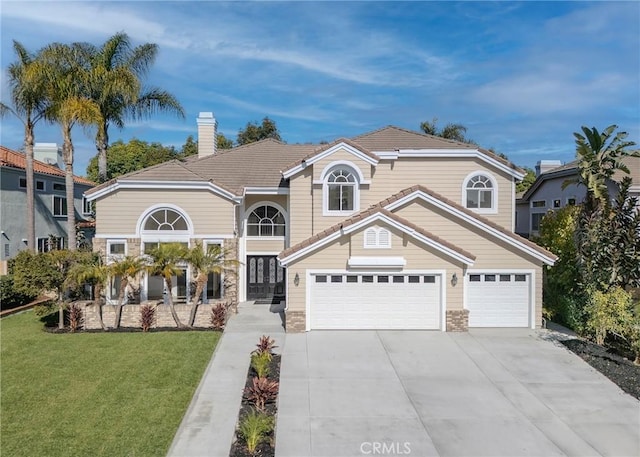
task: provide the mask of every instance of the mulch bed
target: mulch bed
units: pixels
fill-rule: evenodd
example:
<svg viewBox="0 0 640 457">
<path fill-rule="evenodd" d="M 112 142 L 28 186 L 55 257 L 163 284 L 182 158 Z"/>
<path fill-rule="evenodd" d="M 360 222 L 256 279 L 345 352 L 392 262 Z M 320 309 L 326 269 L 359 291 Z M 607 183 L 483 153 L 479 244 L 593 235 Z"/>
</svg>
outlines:
<svg viewBox="0 0 640 457">
<path fill-rule="evenodd" d="M 236 435 L 232 444 L 229 457 L 252 457 L 256 456 L 265 457 L 275 457 L 275 430 L 268 434 L 266 440 L 258 446 L 255 454 L 250 454 L 247 449 L 244 442 L 238 438 L 238 432 L 236 429 Z M 279 380 L 281 355 L 275 354 L 272 358 L 270 365 L 270 370 L 269 379 Z M 253 406 L 243 397 L 238 419 L 238 425 L 245 416 L 254 410 Z M 277 411 L 277 397 L 276 400 L 265 405 L 265 412 L 274 418 L 274 424 Z M 253 368 L 250 367 L 247 374 L 245 388 L 251 386 L 253 377 L 257 375 Z"/>
<path fill-rule="evenodd" d="M 640 400 L 640 366 L 636 365 L 623 357 L 615 353 L 613 349 L 608 349 L 604 347 L 584 340 L 576 339 L 561 341 L 567 348 L 579 356 L 595 369 L 608 378 L 617 385 L 625 392 Z"/>
<path fill-rule="evenodd" d="M 76 333 L 143 333 L 142 328 L 132 327 L 121 327 L 117 328 L 107 328 L 107 330 L 97 329 L 84 329 L 76 330 Z M 196 331 L 205 331 L 209 332 L 214 331 L 221 331 L 210 328 L 198 327 L 187 327 L 183 328 L 171 327 L 158 327 L 150 329 L 148 333 L 169 332 L 183 332 L 187 331 L 191 332 Z M 44 330 L 49 333 L 60 334 L 72 333 L 69 327 L 65 327 L 61 329 L 57 325 L 51 326 L 45 325 Z"/>
</svg>

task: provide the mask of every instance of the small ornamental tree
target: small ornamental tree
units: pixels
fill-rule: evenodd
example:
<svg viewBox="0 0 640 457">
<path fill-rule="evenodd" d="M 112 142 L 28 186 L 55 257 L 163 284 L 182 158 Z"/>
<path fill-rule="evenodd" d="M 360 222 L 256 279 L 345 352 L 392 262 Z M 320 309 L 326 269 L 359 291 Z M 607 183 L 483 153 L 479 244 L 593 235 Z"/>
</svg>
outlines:
<svg viewBox="0 0 640 457">
<path fill-rule="evenodd" d="M 172 294 L 172 276 L 179 276 L 183 274 L 183 270 L 180 264 L 188 258 L 188 251 L 184 246 L 179 243 L 161 243 L 160 245 L 149 252 L 150 262 L 147 268 L 147 272 L 151 275 L 156 275 L 161 276 L 164 280 L 167 293 L 168 302 L 172 316 L 176 324 L 179 328 L 186 327 L 180 320 L 174 306 Z"/>
</svg>

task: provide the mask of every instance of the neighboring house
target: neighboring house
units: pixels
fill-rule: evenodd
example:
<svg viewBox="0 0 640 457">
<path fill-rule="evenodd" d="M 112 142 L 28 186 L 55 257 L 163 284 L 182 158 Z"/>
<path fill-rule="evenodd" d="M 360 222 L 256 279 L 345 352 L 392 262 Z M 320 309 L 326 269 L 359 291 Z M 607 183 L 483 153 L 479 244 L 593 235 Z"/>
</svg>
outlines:
<svg viewBox="0 0 640 457">
<path fill-rule="evenodd" d="M 172 161 L 123 176 L 89 190 L 85 196 L 96 203 L 97 222 L 94 248 L 109 256 L 142 254 L 159 243 L 179 242 L 192 246 L 198 240 L 205 246 L 221 245 L 242 263 L 237 278 L 210 276 L 204 299 L 286 301 L 286 331 L 321 329 L 416 329 L 465 330 L 469 327 L 530 327 L 541 326 L 542 292 L 542 266 L 554 264 L 555 255 L 514 234 L 515 184 L 525 172 L 483 148 L 389 126 L 351 139 L 341 139 L 326 145 L 289 145 L 270 139 L 224 151 L 215 151 L 216 122 L 211 113 L 202 113 L 198 119 L 199 155 L 184 162 Z M 141 285 L 141 300 L 159 300 L 163 294 L 161 278 L 144 276 Z M 182 300 L 188 299 L 190 276 L 185 264 L 184 274 L 176 279 L 173 295 Z"/>
<path fill-rule="evenodd" d="M 0 146 L 0 197 L 1 259 L 4 267 L 6 260 L 26 248 L 26 214 L 27 203 L 26 194 L 26 161 L 25 154 Z M 69 243 L 66 230 L 67 208 L 64 171 L 52 164 L 34 159 L 35 236 L 37 250 L 43 252 L 50 248 L 50 241 L 54 242 L 57 248 L 67 247 Z M 87 179 L 75 176 L 74 206 L 78 223 L 83 229 L 86 238 L 91 238 L 93 233 L 93 223 L 90 219 L 92 210 L 89 203 L 84 200 L 83 193 L 96 185 Z M 38 151 L 46 155 L 52 149 L 50 144 L 46 144 Z M 54 159 L 49 162 L 55 163 L 55 153 L 57 149 L 53 144 Z"/>
<path fill-rule="evenodd" d="M 539 234 L 540 223 L 543 217 L 548 211 L 562 208 L 567 205 L 580 204 L 586 196 L 586 186 L 575 183 L 579 175 L 578 162 L 574 161 L 563 165 L 558 161 L 540 161 L 536 167 L 537 177 L 529 189 L 516 199 L 516 233 L 528 238 Z M 617 196 L 618 188 L 617 182 L 625 176 L 631 176 L 633 185 L 630 189 L 630 196 L 640 197 L 640 158 L 634 157 L 626 157 L 623 161 L 630 171 L 629 175 L 617 171 L 613 179 L 607 183 L 610 197 L 613 199 Z M 567 181 L 572 182 L 563 188 Z"/>
</svg>

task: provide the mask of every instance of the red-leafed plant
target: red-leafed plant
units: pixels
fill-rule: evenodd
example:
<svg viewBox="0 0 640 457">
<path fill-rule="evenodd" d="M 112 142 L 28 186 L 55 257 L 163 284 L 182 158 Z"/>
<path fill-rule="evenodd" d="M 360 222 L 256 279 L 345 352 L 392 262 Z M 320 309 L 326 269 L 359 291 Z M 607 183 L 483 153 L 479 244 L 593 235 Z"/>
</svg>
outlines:
<svg viewBox="0 0 640 457">
<path fill-rule="evenodd" d="M 140 322 L 143 332 L 148 332 L 151 328 L 155 322 L 156 307 L 149 305 L 144 305 L 140 307 Z"/>
<path fill-rule="evenodd" d="M 256 348 L 251 354 L 259 355 L 266 354 L 269 360 L 273 354 L 273 349 L 279 346 L 275 346 L 275 340 L 264 334 L 256 345 Z"/>
<path fill-rule="evenodd" d="M 75 332 L 81 328 L 83 324 L 84 319 L 82 310 L 80 306 L 76 304 L 71 304 L 68 309 L 68 317 L 69 327 L 71 332 Z"/>
<path fill-rule="evenodd" d="M 252 381 L 252 385 L 246 388 L 244 394 L 246 400 L 254 405 L 257 410 L 264 412 L 266 403 L 275 401 L 279 387 L 278 381 L 265 378 L 254 377 Z"/>
<path fill-rule="evenodd" d="M 212 328 L 215 330 L 223 330 L 226 324 L 227 316 L 227 306 L 221 303 L 219 303 L 214 306 L 211 309 L 210 323 Z"/>
</svg>

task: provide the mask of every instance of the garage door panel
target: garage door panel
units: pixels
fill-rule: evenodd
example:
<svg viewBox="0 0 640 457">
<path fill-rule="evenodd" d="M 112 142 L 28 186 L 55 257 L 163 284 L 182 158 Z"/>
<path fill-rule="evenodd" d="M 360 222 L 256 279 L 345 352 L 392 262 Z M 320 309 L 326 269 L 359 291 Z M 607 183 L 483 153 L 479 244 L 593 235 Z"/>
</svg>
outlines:
<svg viewBox="0 0 640 457">
<path fill-rule="evenodd" d="M 496 274 L 474 273 L 469 275 L 468 282 L 466 303 L 469 310 L 469 327 L 528 327 L 530 322 L 531 276 L 522 274 Z"/>
<path fill-rule="evenodd" d="M 409 283 L 407 275 L 381 274 L 357 275 L 357 282 L 346 282 L 346 277 L 340 282 L 331 282 L 331 275 L 312 275 L 310 305 L 311 328 L 318 329 L 436 329 L 440 327 L 440 286 L 439 277 L 435 276 L 435 282 L 426 283 L 422 275 L 419 283 Z M 327 276 L 327 282 L 316 282 L 316 276 Z M 397 277 L 395 283 L 393 276 Z"/>
</svg>

